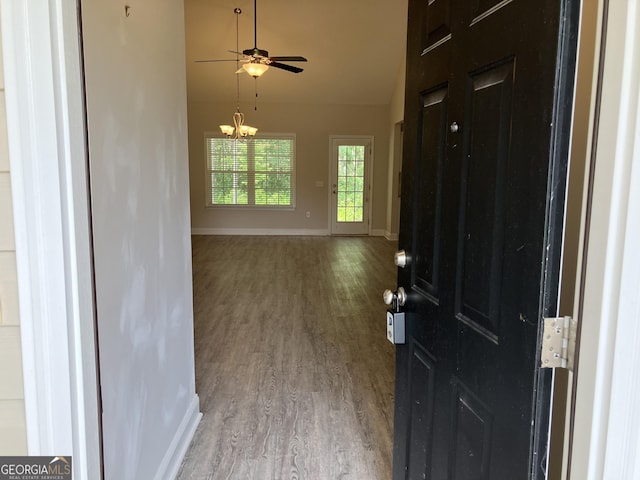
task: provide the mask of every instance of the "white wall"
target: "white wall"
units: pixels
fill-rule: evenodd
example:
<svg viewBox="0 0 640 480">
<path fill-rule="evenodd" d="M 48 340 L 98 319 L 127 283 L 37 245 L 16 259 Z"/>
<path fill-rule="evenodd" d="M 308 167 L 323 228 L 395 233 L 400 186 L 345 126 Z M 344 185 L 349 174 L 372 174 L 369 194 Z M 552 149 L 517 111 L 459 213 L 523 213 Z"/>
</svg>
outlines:
<svg viewBox="0 0 640 480">
<path fill-rule="evenodd" d="M 602 65 L 601 102 L 594 141 L 591 174 L 587 237 L 584 250 L 583 289 L 576 306 L 581 328 L 571 466 L 571 480 L 630 480 L 640 478 L 640 416 L 637 411 L 640 400 L 640 276 L 639 231 L 640 205 L 640 62 L 640 0 L 630 0 L 626 2 L 608 1 L 608 15 L 603 18 L 602 40 L 605 56 Z M 601 12 L 605 3 L 601 0 L 598 4 Z"/>
<path fill-rule="evenodd" d="M 105 472 L 107 480 L 170 478 L 177 468 L 199 418 L 194 376 L 192 282 L 190 236 L 186 94 L 183 4 L 181 0 L 139 0 L 131 3 L 129 16 L 125 15 L 124 3 L 87 0 L 81 2 L 87 96 L 89 152 L 94 243 L 96 296 L 103 417 L 103 437 Z"/>
</svg>

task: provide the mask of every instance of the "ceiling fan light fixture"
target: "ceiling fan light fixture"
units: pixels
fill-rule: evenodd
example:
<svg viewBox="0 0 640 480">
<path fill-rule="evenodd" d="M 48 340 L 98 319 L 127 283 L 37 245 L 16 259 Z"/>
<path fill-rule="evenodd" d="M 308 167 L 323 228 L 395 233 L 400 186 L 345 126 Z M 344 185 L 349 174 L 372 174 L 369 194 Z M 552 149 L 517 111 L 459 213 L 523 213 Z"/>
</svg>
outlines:
<svg viewBox="0 0 640 480">
<path fill-rule="evenodd" d="M 249 62 L 242 65 L 242 67 L 247 73 L 255 78 L 259 77 L 266 72 L 270 68 L 267 64 L 256 62 Z"/>
</svg>

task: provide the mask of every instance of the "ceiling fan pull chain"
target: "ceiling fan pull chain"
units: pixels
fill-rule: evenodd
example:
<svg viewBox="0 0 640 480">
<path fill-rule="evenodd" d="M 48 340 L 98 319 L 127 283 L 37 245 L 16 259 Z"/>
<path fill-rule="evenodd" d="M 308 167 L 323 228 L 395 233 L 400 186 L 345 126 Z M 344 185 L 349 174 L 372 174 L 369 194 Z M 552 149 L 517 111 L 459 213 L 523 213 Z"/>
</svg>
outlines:
<svg viewBox="0 0 640 480">
<path fill-rule="evenodd" d="M 259 79 L 256 77 L 254 77 L 255 89 L 254 109 L 254 111 L 257 111 L 257 107 L 258 91 L 257 80 Z"/>
</svg>

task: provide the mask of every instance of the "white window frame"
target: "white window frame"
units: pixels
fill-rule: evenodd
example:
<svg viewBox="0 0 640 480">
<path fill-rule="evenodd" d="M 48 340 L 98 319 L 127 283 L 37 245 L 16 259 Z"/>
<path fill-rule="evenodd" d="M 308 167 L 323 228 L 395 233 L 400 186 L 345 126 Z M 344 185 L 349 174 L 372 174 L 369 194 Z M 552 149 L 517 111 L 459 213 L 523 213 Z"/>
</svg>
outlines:
<svg viewBox="0 0 640 480">
<path fill-rule="evenodd" d="M 204 154 L 205 208 L 210 209 L 231 209 L 254 210 L 295 210 L 296 204 L 296 139 L 296 134 L 290 133 L 266 133 L 256 136 L 256 139 L 266 140 L 267 139 L 284 139 L 293 141 L 291 164 L 291 203 L 288 205 L 255 205 L 255 187 L 248 192 L 249 204 L 211 204 L 211 189 L 210 170 L 208 164 L 208 142 L 210 138 L 219 139 L 227 138 L 218 132 L 205 132 L 204 137 Z M 255 173 L 255 161 L 253 156 L 248 155 L 249 168 L 248 173 Z M 252 148 L 252 140 L 248 140 L 248 150 Z"/>
</svg>

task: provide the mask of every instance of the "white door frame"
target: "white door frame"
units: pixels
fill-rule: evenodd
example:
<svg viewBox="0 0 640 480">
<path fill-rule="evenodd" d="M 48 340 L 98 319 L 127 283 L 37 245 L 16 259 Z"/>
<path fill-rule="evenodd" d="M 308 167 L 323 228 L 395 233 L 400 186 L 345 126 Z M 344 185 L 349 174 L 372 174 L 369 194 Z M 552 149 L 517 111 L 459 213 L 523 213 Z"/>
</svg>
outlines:
<svg viewBox="0 0 640 480">
<path fill-rule="evenodd" d="M 587 224 L 586 243 L 583 256 L 582 289 L 579 296 L 577 315 L 581 323 L 580 351 L 577 375 L 571 458 L 569 478 L 576 480 L 628 480 L 640 478 L 640 363 L 640 235 L 640 104 L 640 0 L 613 1 L 599 0 L 599 12 L 609 11 L 603 20 L 604 64 L 600 66 L 602 75 L 599 117 L 597 121 L 589 187 L 590 204 L 586 211 Z"/>
<path fill-rule="evenodd" d="M 367 223 L 367 235 L 371 235 L 372 203 L 372 187 L 374 159 L 374 137 L 365 135 L 330 135 L 329 140 L 330 151 L 329 154 L 329 186 L 328 190 L 329 198 L 329 204 L 328 229 L 330 233 L 339 235 L 342 233 L 334 231 L 334 216 L 335 218 L 333 188 L 334 178 L 337 174 L 337 165 L 334 153 L 337 142 L 343 141 L 348 142 L 352 141 L 356 142 L 369 143 L 370 147 L 368 162 L 365 166 L 365 200 L 366 206 L 365 215 L 363 221 Z"/>
<path fill-rule="evenodd" d="M 78 4 L 72 0 L 0 0 L 5 91 L 15 233 L 28 450 L 29 455 L 73 455 L 74 479 L 91 480 L 101 478 L 100 442 L 93 290 L 83 95 L 78 24 Z"/>
<path fill-rule="evenodd" d="M 100 458 L 98 409 L 86 175 L 86 160 L 76 2 L 71 0 L 0 0 L 6 103 L 16 244 L 29 454 L 38 455 L 74 454 L 74 479 L 100 479 Z M 586 335 L 595 339 L 592 365 L 584 363 L 586 356 L 582 354 L 577 386 L 572 474 L 573 480 L 630 479 L 640 476 L 638 405 L 640 401 L 640 314 L 640 256 L 635 248 L 640 242 L 640 118 L 638 94 L 640 90 L 640 0 L 610 1 L 609 11 L 603 97 L 593 195 L 594 214 L 591 220 L 585 277 L 585 301 L 581 349 L 587 350 Z"/>
</svg>

